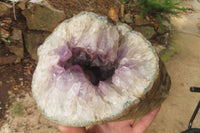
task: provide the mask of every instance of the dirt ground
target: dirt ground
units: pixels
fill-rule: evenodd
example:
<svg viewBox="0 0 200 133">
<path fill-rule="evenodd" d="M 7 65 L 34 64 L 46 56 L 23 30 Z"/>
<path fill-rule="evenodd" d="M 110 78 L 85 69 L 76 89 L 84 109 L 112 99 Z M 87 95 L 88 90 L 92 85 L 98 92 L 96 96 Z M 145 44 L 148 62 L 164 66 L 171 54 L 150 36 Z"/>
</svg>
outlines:
<svg viewBox="0 0 200 133">
<path fill-rule="evenodd" d="M 200 94 L 196 93 L 192 93 L 189 91 L 189 87 L 192 86 L 200 86 L 200 37 L 197 37 L 180 33 L 176 33 L 177 35 L 176 39 L 173 40 L 180 49 L 180 51 L 175 54 L 166 65 L 169 73 L 171 77 L 172 83 L 170 94 L 166 101 L 164 102 L 160 111 L 156 119 L 153 123 L 152 125 L 147 132 L 148 133 L 179 133 L 188 127 L 188 124 L 194 110 L 197 104 L 200 99 Z M 199 113 L 196 118 L 194 122 L 193 127 L 199 128 L 200 118 L 200 113 Z"/>
<path fill-rule="evenodd" d="M 157 117 L 148 130 L 147 133 L 178 133 L 186 129 L 191 116 L 197 104 L 200 99 L 200 93 L 192 93 L 188 90 L 190 86 L 200 86 L 200 29 L 199 27 L 200 13 L 198 9 L 191 14 L 184 14 L 178 18 L 172 18 L 172 23 L 176 26 L 171 42 L 177 50 L 174 56 L 170 58 L 168 62 L 166 63 L 167 69 L 171 77 L 172 83 L 170 94 L 166 101 L 164 102 L 160 111 Z M 0 133 L 9 133 L 13 132 L 22 133 L 58 133 L 60 132 L 57 128 L 56 124 L 44 118 L 40 111 L 37 107 L 35 101 L 32 97 L 30 86 L 31 76 L 34 70 L 35 64 L 28 56 L 21 63 L 8 65 L 0 67 L 0 124 Z M 200 112 L 194 122 L 193 127 L 199 127 L 200 119 Z M 2 89 L 7 89 L 7 91 L 1 91 Z M 3 113 L 5 109 L 8 112 Z"/>
<path fill-rule="evenodd" d="M 188 90 L 192 86 L 200 86 L 200 26 L 199 28 L 200 20 L 200 13 L 199 11 L 200 7 L 200 3 L 196 3 L 196 1 L 191 1 L 190 5 L 191 4 L 197 7 L 193 13 L 185 14 L 178 18 L 171 18 L 172 22 L 176 28 L 175 29 L 173 37 L 171 42 L 177 49 L 176 53 L 166 64 L 167 69 L 171 77 L 172 83 L 170 94 L 166 101 L 164 102 L 160 111 L 157 117 L 148 130 L 147 133 L 179 133 L 187 128 L 189 121 L 200 98 L 200 93 L 193 93 Z M 198 113 L 196 118 L 193 123 L 193 127 L 200 128 L 200 113 Z"/>
</svg>

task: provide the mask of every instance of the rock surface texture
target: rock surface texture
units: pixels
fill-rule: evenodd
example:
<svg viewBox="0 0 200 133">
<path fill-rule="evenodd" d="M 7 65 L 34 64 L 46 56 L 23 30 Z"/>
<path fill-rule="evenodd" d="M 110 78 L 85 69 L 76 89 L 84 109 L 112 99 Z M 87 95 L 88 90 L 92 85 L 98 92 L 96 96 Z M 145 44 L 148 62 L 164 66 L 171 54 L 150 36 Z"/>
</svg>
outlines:
<svg viewBox="0 0 200 133">
<path fill-rule="evenodd" d="M 150 39 L 151 39 L 156 33 L 153 27 L 151 26 L 138 26 L 140 27 L 135 27 L 134 31 L 135 30 L 139 32 L 141 32 L 141 33 L 145 38 Z"/>
<path fill-rule="evenodd" d="M 168 95 L 170 84 L 170 79 L 163 64 L 159 59 L 155 51 L 151 45 L 140 33 L 133 31 L 125 24 L 119 24 L 115 25 L 109 21 L 106 17 L 102 17 L 93 13 L 83 12 L 78 15 L 61 23 L 39 48 L 38 51 L 39 61 L 33 77 L 32 86 L 33 94 L 40 108 L 48 118 L 55 121 L 60 124 L 67 126 L 86 126 L 94 124 L 99 124 L 108 122 L 141 117 L 142 116 L 159 106 Z"/>
<path fill-rule="evenodd" d="M 14 27 L 10 37 L 10 41 L 12 42 L 11 46 L 10 44 L 5 45 L 9 48 L 10 52 L 11 52 L 15 54 L 16 55 L 21 59 L 24 57 L 24 49 L 23 42 L 22 31 L 19 29 L 15 28 Z"/>
<path fill-rule="evenodd" d="M 12 6 L 3 2 L 0 2 L 0 17 L 4 15 L 7 15 L 11 13 L 11 10 Z"/>
<path fill-rule="evenodd" d="M 65 15 L 63 11 L 57 10 L 53 8 L 47 4 L 35 4 L 29 3 L 28 6 L 28 8 L 22 11 L 22 13 L 25 17 L 27 22 L 27 25 L 30 30 L 34 30 L 49 31 L 51 32 L 59 23 L 65 19 Z"/>
<path fill-rule="evenodd" d="M 37 54 L 37 50 L 40 44 L 41 45 L 45 39 L 49 34 L 49 33 L 40 32 L 32 31 L 27 31 L 29 32 L 25 32 L 24 37 L 25 42 L 25 46 L 30 55 L 32 59 L 37 60 L 38 60 Z"/>
</svg>

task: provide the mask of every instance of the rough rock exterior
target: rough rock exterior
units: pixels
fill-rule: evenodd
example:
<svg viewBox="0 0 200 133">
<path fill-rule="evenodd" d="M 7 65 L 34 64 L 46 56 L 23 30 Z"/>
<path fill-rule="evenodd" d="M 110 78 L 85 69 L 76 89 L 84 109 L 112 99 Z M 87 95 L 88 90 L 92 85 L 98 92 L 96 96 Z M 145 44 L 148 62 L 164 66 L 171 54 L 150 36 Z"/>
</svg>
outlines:
<svg viewBox="0 0 200 133">
<path fill-rule="evenodd" d="M 28 6 L 28 8 L 21 12 L 25 16 L 27 23 L 27 25 L 30 30 L 34 30 L 49 31 L 51 32 L 59 23 L 65 19 L 65 15 L 63 11 L 57 10 L 51 7 L 47 4 L 35 4 L 29 3 Z"/>
<path fill-rule="evenodd" d="M 37 54 L 37 50 L 40 45 L 42 44 L 45 39 L 49 34 L 50 33 L 39 32 L 29 31 L 24 33 L 25 46 L 30 55 L 32 59 L 37 60 L 38 60 Z"/>
<path fill-rule="evenodd" d="M 0 17 L 4 15 L 7 15 L 11 13 L 12 6 L 3 2 L 0 2 Z"/>
<path fill-rule="evenodd" d="M 13 53 L 19 57 L 21 60 L 24 56 L 24 49 L 23 42 L 22 31 L 20 29 L 14 28 L 13 29 L 13 30 L 11 34 L 10 39 L 12 43 L 11 45 L 9 44 L 5 45 L 9 48 L 9 51 Z"/>
<path fill-rule="evenodd" d="M 148 39 L 151 39 L 156 33 L 153 27 L 151 26 L 138 26 L 140 27 L 135 27 L 135 29 L 133 30 L 135 30 L 142 33 L 143 36 Z"/>
</svg>

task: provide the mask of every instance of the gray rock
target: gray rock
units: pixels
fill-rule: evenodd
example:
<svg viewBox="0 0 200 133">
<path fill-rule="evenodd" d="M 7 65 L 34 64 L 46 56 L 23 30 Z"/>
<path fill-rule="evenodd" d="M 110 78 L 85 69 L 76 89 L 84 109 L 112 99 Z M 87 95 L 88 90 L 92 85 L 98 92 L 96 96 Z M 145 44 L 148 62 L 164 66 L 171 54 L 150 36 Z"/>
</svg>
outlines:
<svg viewBox="0 0 200 133">
<path fill-rule="evenodd" d="M 29 3 L 27 9 L 23 10 L 22 13 L 25 16 L 28 28 L 32 30 L 52 31 L 59 23 L 65 19 L 65 15 L 64 12 L 59 10 L 55 9 L 48 4 L 47 3 L 43 4 L 39 4 Z"/>
<path fill-rule="evenodd" d="M 145 38 L 147 39 L 151 39 L 156 33 L 153 27 L 151 26 L 138 26 L 140 27 L 135 27 L 135 29 L 134 30 L 142 33 Z"/>
<path fill-rule="evenodd" d="M 43 43 L 43 42 L 49 34 L 50 33 L 46 33 L 38 32 L 28 31 L 28 32 L 24 34 L 25 44 L 25 46 L 30 55 L 32 59 L 36 60 L 38 59 L 37 54 L 37 49 L 39 46 L 39 45 Z"/>
<path fill-rule="evenodd" d="M 9 41 L 10 39 L 11 43 L 6 45 L 6 47 L 8 47 L 10 52 L 14 53 L 16 55 L 21 59 L 24 57 L 24 49 L 23 42 L 22 31 L 19 29 L 15 28 L 14 27 L 10 37 L 9 36 Z"/>
<path fill-rule="evenodd" d="M 0 16 L 7 15 L 11 13 L 11 10 L 12 6 L 4 2 L 0 2 Z"/>
</svg>

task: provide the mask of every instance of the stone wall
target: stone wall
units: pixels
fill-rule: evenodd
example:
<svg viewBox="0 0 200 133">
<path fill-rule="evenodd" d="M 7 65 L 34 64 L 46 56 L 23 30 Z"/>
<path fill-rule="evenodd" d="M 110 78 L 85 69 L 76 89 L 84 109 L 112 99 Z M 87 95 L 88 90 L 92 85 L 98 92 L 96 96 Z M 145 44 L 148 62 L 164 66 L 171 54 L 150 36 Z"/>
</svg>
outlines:
<svg viewBox="0 0 200 133">
<path fill-rule="evenodd" d="M 24 52 L 25 50 L 30 54 L 31 58 L 37 61 L 37 50 L 38 46 L 42 44 L 45 39 L 54 29 L 58 24 L 67 18 L 69 18 L 65 11 L 56 9 L 43 0 L 32 0 L 32 2 L 24 1 L 20 1 L 16 3 L 10 3 L 0 2 L 0 30 L 1 34 L 0 39 L 0 43 L 3 43 L 12 55 L 12 60 L 8 62 L 6 58 L 10 57 L 6 55 L 0 54 L 0 64 L 6 64 L 16 62 L 20 62 L 20 60 L 24 58 Z M 128 24 L 135 30 L 142 33 L 144 36 L 154 44 L 156 44 L 156 48 L 159 52 L 168 45 L 169 34 L 171 29 L 170 22 L 168 19 L 164 19 L 163 22 L 164 28 L 164 32 L 161 31 L 159 26 L 151 23 L 150 18 L 146 17 L 142 23 L 139 15 L 125 14 L 121 21 Z M 158 46 L 157 44 L 163 44 Z"/>
</svg>

